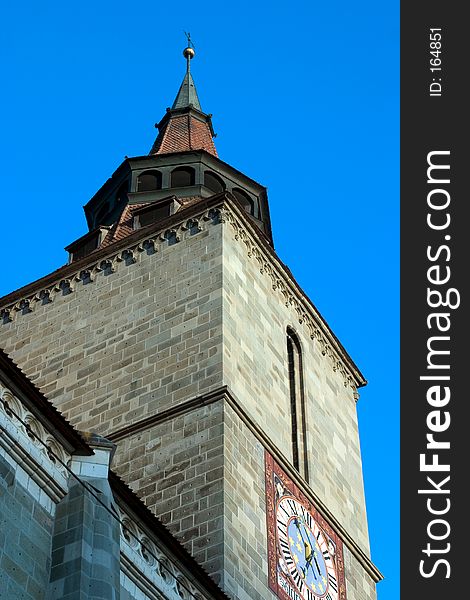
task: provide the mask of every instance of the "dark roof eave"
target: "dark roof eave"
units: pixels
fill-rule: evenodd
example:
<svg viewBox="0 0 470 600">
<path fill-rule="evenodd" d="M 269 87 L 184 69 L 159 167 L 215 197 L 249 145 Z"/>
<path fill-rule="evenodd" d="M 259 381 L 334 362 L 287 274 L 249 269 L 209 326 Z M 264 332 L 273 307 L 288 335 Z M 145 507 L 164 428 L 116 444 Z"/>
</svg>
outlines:
<svg viewBox="0 0 470 600">
<path fill-rule="evenodd" d="M 195 150 L 190 150 L 174 152 L 170 152 L 162 154 L 152 154 L 141 156 L 130 157 L 126 160 L 131 165 L 133 161 L 137 161 L 141 160 L 145 161 L 157 158 L 175 156 L 188 154 L 204 154 L 211 160 L 215 160 L 235 173 L 242 178 L 248 181 L 255 186 L 263 190 L 268 189 L 264 185 L 251 178 L 220 158 L 203 149 L 199 149 Z"/>
<path fill-rule="evenodd" d="M 124 170 L 125 166 L 129 166 L 129 157 L 126 157 L 115 170 L 111 175 L 105 182 L 89 200 L 82 206 L 86 213 L 86 210 L 95 200 L 97 198 L 108 188 L 114 186 L 115 183 Z"/>
<path fill-rule="evenodd" d="M 81 244 L 101 230 L 109 230 L 113 227 L 104 225 L 100 225 L 100 226 L 88 232 L 64 248 L 65 252 L 73 252 L 74 249 Z"/>
<path fill-rule="evenodd" d="M 93 452 L 81 435 L 65 418 L 33 383 L 21 370 L 15 362 L 0 348 L 0 377 L 11 391 L 20 397 L 21 401 L 27 404 L 28 408 L 42 423 L 49 431 L 53 430 L 59 434 L 65 447 L 66 447 L 73 453 L 92 456 Z"/>
</svg>

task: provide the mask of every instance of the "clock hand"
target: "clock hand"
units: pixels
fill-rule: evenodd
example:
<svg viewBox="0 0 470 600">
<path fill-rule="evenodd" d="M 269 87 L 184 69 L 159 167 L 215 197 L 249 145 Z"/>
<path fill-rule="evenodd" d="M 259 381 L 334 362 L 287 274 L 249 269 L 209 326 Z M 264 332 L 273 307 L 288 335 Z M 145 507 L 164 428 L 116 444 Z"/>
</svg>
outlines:
<svg viewBox="0 0 470 600">
<path fill-rule="evenodd" d="M 314 558 L 317 565 L 318 572 L 321 573 L 313 551 L 310 542 L 310 539 L 306 530 L 305 531 L 307 538 L 309 541 L 305 541 L 301 527 L 300 528 L 298 519 L 295 519 L 294 522 L 298 530 L 302 540 L 304 544 L 305 551 L 304 552 L 306 561 L 304 567 L 301 567 L 304 578 L 306 578 L 306 573 L 309 566 L 311 567 L 312 558 Z M 317 575 L 314 568 L 312 566 L 312 571 L 315 579 L 318 579 Z"/>
<path fill-rule="evenodd" d="M 306 562 L 306 570 L 310 565 L 311 567 L 311 562 L 312 558 L 314 559 L 316 567 L 317 567 L 318 574 L 321 575 L 321 571 L 317 560 L 314 552 L 311 552 L 311 557 L 309 558 L 311 559 Z M 310 536 L 307 529 L 304 525 L 305 533 L 311 550 L 311 548 L 312 548 Z M 316 580 L 318 578 L 317 577 L 312 565 L 312 571 L 314 574 Z M 307 556 L 306 554 L 306 558 L 308 558 Z M 303 535 L 302 538 L 303 540 Z M 305 545 L 305 540 L 304 543 Z M 316 543 L 315 546 L 316 548 Z"/>
<path fill-rule="evenodd" d="M 310 547 L 312 548 L 313 546 L 307 529 L 304 524 L 304 530 Z M 298 519 L 294 519 L 295 524 L 301 535 L 305 545 L 305 543 L 306 543 L 303 537 L 302 531 L 299 525 L 299 523 Z"/>
<path fill-rule="evenodd" d="M 305 580 L 306 576 L 306 572 L 308 568 L 309 562 L 311 559 L 311 548 L 310 544 L 305 541 L 302 530 L 299 524 L 299 519 L 293 519 L 294 523 L 298 531 L 305 548 L 304 553 L 306 560 L 304 567 L 300 567 L 302 571 L 303 577 Z"/>
<path fill-rule="evenodd" d="M 306 528 L 304 524 L 304 528 L 306 535 L 307 539 L 311 547 L 313 547 L 307 528 Z"/>
<path fill-rule="evenodd" d="M 317 561 L 314 553 L 312 553 L 308 558 L 305 564 L 305 571 L 307 571 L 308 567 L 311 567 L 313 575 L 314 575 L 315 579 L 318 579 L 317 575 L 314 568 L 312 564 L 312 559 L 314 560 L 317 568 L 318 574 L 321 575 L 321 572 Z"/>
<path fill-rule="evenodd" d="M 311 547 L 309 543 L 304 541 L 305 551 L 305 557 L 306 561 L 304 566 L 304 570 L 305 574 L 311 564 L 312 558 L 315 558 L 314 554 Z M 317 580 L 317 576 L 314 569 L 312 568 L 313 575 Z"/>
<path fill-rule="evenodd" d="M 296 526 L 303 542 L 306 549 L 307 547 L 308 546 L 311 550 L 311 545 L 305 541 L 302 531 L 301 526 L 300 528 L 298 519 L 294 519 L 294 523 Z"/>
<path fill-rule="evenodd" d="M 321 574 L 319 565 L 315 555 L 314 553 L 313 556 L 319 575 Z"/>
</svg>

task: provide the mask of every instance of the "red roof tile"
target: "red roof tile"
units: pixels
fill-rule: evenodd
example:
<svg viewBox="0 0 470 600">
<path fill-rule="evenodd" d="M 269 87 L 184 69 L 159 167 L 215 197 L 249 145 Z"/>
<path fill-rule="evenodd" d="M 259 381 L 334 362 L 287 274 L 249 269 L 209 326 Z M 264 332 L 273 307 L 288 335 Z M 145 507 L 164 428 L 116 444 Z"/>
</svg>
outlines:
<svg viewBox="0 0 470 600">
<path fill-rule="evenodd" d="M 184 114 L 171 114 L 169 118 L 163 120 L 156 140 L 150 154 L 163 154 L 193 150 L 204 150 L 217 157 L 217 152 L 212 138 L 213 136 L 209 122 L 197 118 L 191 113 Z"/>
</svg>

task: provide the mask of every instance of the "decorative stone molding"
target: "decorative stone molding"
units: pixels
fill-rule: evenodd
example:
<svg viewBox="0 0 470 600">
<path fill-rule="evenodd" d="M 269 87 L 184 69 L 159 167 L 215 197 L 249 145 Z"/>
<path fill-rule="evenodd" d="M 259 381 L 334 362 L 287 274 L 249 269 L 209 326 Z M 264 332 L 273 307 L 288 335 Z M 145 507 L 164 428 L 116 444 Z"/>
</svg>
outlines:
<svg viewBox="0 0 470 600">
<path fill-rule="evenodd" d="M 202 230 L 199 224 L 199 220 L 197 219 L 192 218 L 187 221 L 186 225 L 185 225 L 180 228 L 184 231 L 188 231 L 193 235 L 202 231 Z"/>
<path fill-rule="evenodd" d="M 206 597 L 193 583 L 185 573 L 178 569 L 156 542 L 152 540 L 135 521 L 132 517 L 119 507 L 118 513 L 121 524 L 121 572 L 138 588 L 149 598 L 157 600 L 164 598 L 171 600 L 202 600 Z"/>
<path fill-rule="evenodd" d="M 314 311 L 313 307 L 309 306 L 296 288 L 289 276 L 278 267 L 272 257 L 265 252 L 256 238 L 237 215 L 236 210 L 225 205 L 222 212 L 224 222 L 228 222 L 233 230 L 234 234 L 234 239 L 244 244 L 247 249 L 247 255 L 258 263 L 260 273 L 270 278 L 273 290 L 281 295 L 286 306 L 293 308 L 297 316 L 298 323 L 305 326 L 312 340 L 316 340 L 320 347 L 322 355 L 330 358 L 333 364 L 333 370 L 340 372 L 345 387 L 350 387 L 356 392 L 357 384 L 354 377 L 341 358 L 340 353 L 331 333 L 327 329 L 322 320 Z"/>
<path fill-rule="evenodd" d="M 67 466 L 71 457 L 57 440 L 11 391 L 0 385 L 0 447 L 13 461 L 17 466 L 17 471 L 21 469 L 23 476 L 22 484 L 32 493 L 37 492 L 39 500 L 42 504 L 46 503 L 44 495 L 54 502 L 58 502 L 65 494 L 68 488 L 67 481 L 68 477 Z M 28 477 L 34 482 L 35 486 L 28 485 Z"/>
</svg>

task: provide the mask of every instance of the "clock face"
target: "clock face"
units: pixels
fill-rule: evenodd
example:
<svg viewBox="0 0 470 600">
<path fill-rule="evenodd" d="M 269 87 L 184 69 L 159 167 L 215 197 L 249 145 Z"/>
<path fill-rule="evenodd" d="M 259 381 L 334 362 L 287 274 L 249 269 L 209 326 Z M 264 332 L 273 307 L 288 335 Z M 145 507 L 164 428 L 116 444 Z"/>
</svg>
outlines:
<svg viewBox="0 0 470 600">
<path fill-rule="evenodd" d="M 307 508 L 296 499 L 285 495 L 278 501 L 276 509 L 277 539 L 279 548 L 280 566 L 286 576 L 294 585 L 298 593 L 306 600 L 314 600 L 322 598 L 326 600 L 338 600 L 338 580 L 334 558 L 335 550 L 333 542 L 328 538 Z"/>
<path fill-rule="evenodd" d="M 346 591 L 342 540 L 330 525 L 309 500 L 303 491 L 292 480 L 267 451 L 265 455 L 267 537 L 268 545 L 268 585 L 276 596 L 282 600 L 346 600 Z"/>
</svg>

